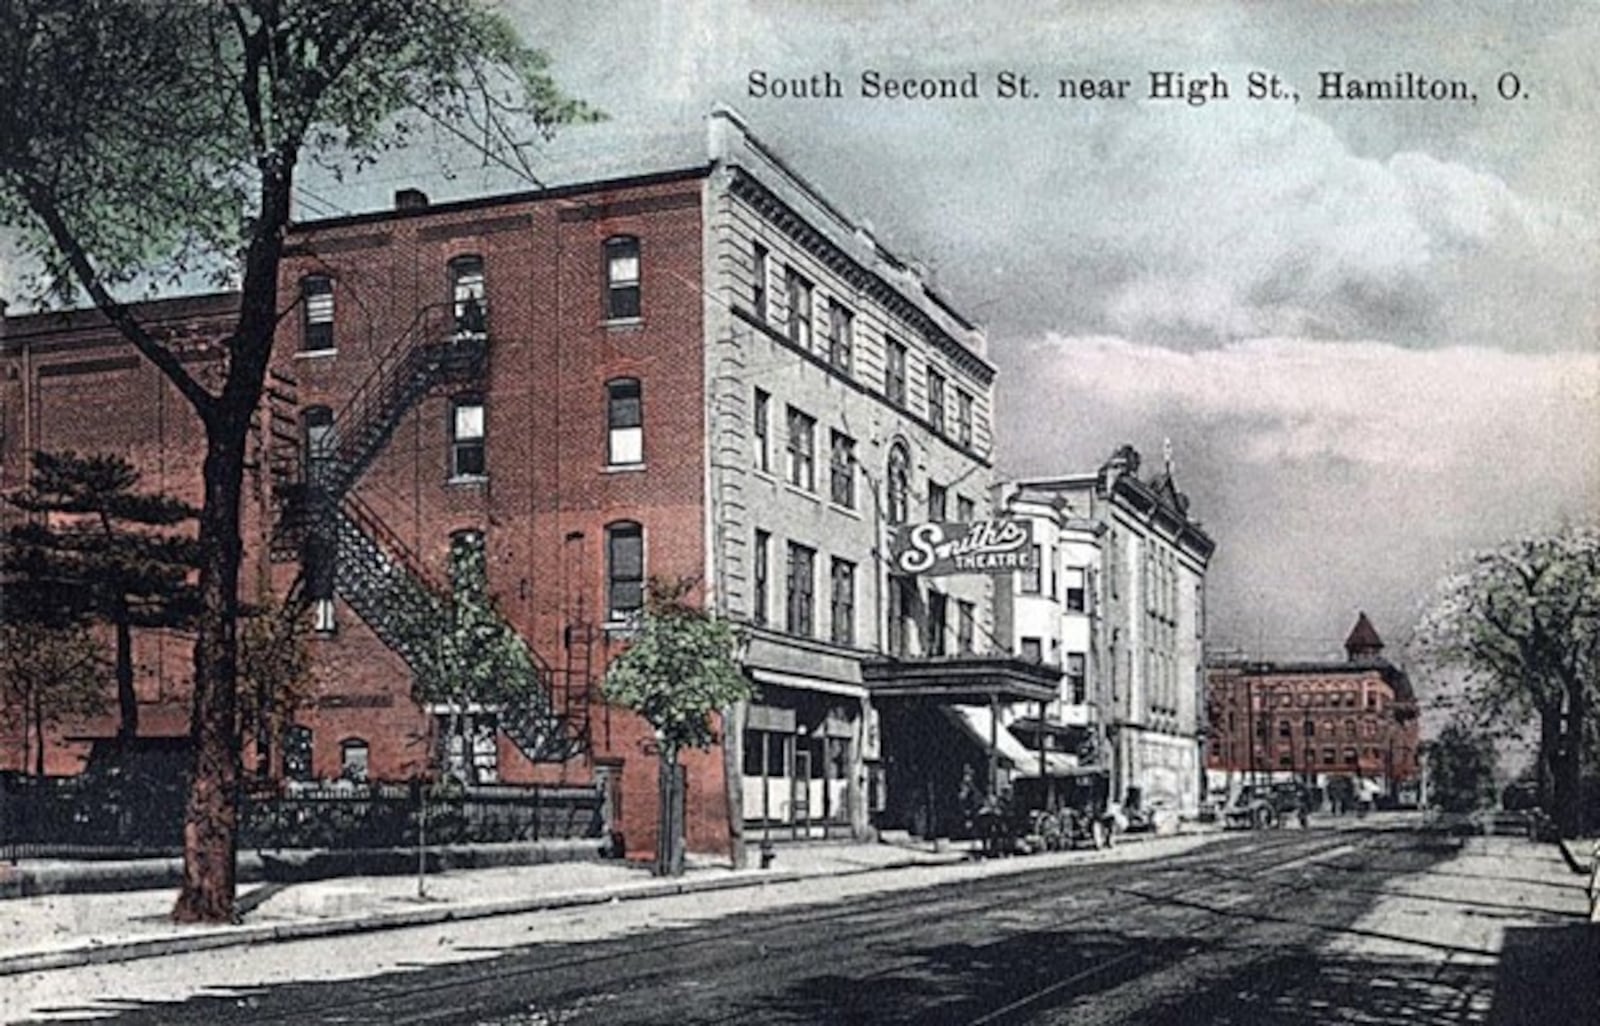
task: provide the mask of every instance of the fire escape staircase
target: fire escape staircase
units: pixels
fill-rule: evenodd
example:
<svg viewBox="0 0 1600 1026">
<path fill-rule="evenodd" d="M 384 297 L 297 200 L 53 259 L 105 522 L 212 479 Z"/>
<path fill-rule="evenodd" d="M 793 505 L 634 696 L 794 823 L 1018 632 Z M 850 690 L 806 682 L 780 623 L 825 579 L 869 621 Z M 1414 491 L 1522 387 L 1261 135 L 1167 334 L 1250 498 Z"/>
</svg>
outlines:
<svg viewBox="0 0 1600 1026">
<path fill-rule="evenodd" d="M 459 333 L 452 308 L 444 305 L 424 309 L 401 339 L 335 418 L 333 429 L 308 446 L 298 480 L 282 480 L 278 489 L 278 520 L 272 543 L 274 558 L 299 560 L 313 593 L 338 593 L 388 648 L 397 653 L 417 676 L 431 672 L 440 635 L 450 630 L 455 616 L 455 596 L 372 510 L 359 500 L 351 489 L 382 450 L 405 415 L 438 388 L 481 382 L 486 366 L 487 345 L 483 332 Z M 511 662 L 531 678 L 531 686 L 514 689 L 522 697 L 517 708 L 499 707 L 499 728 L 533 761 L 567 761 L 589 748 L 590 680 L 586 659 L 581 670 L 570 665 L 558 675 L 503 618 L 500 623 L 517 652 Z M 566 677 L 558 700 L 556 676 Z"/>
</svg>

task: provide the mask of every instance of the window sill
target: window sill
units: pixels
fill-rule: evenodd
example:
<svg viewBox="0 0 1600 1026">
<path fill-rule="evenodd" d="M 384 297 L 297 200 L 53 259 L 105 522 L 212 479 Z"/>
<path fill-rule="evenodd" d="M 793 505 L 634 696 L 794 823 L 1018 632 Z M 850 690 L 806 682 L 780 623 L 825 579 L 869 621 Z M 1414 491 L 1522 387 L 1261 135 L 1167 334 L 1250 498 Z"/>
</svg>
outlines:
<svg viewBox="0 0 1600 1026">
<path fill-rule="evenodd" d="M 332 357 L 337 355 L 338 351 L 337 347 L 312 350 L 300 350 L 294 354 L 293 359 L 298 360 L 305 360 L 327 358 Z"/>
<path fill-rule="evenodd" d="M 833 511 L 857 520 L 862 519 L 862 514 L 855 506 L 846 506 L 830 499 L 828 503 L 829 508 Z"/>
<path fill-rule="evenodd" d="M 446 487 L 453 488 L 461 488 L 480 487 L 486 485 L 489 479 L 487 475 L 456 475 L 448 478 L 445 482 Z"/>
<path fill-rule="evenodd" d="M 812 503 L 820 506 L 823 503 L 821 497 L 813 491 L 810 491 L 785 480 L 784 487 L 785 491 L 802 498 Z"/>
<path fill-rule="evenodd" d="M 602 472 L 606 474 L 623 474 L 644 472 L 648 466 L 645 462 L 637 462 L 639 463 L 617 464 L 607 464 L 602 468 Z"/>
<path fill-rule="evenodd" d="M 624 318 L 614 318 L 604 319 L 601 323 L 601 327 L 608 331 L 628 331 L 641 329 L 644 323 L 642 317 L 628 317 Z"/>
<path fill-rule="evenodd" d="M 631 620 L 613 620 L 602 623 L 602 629 L 608 637 L 633 637 L 639 633 L 639 626 Z"/>
</svg>

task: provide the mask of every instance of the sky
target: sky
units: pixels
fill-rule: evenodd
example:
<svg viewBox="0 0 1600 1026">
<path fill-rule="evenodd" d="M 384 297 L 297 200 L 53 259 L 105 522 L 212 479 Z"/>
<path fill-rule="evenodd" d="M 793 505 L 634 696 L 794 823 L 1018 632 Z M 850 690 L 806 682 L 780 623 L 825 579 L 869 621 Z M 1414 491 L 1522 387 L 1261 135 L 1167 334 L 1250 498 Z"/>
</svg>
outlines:
<svg viewBox="0 0 1600 1026">
<path fill-rule="evenodd" d="M 1152 467 L 1170 438 L 1177 481 L 1217 546 L 1209 576 L 1209 647 L 1267 657 L 1331 657 L 1363 609 L 1397 655 L 1436 579 L 1472 548 L 1596 515 L 1600 505 L 1600 152 L 1600 7 L 1584 3 L 1313 2 L 1268 4 L 668 0 L 597 4 L 509 0 L 503 6 L 569 91 L 608 113 L 606 124 L 567 129 L 534 159 L 541 180 L 557 183 L 701 152 L 705 111 L 724 102 L 842 209 L 929 270 L 941 291 L 987 330 L 998 377 L 998 466 L 1009 476 L 1092 471 L 1123 441 L 1138 446 Z M 299 196 L 302 216 L 382 207 L 400 185 L 420 185 L 437 199 L 528 185 L 458 156 L 446 180 L 436 158 L 410 155 L 344 181 L 310 174 Z M 1323 71 L 1392 82 L 1398 72 L 1465 85 L 1476 101 L 1336 101 L 1316 97 Z M 894 100 L 859 96 L 861 73 L 903 78 L 978 76 L 977 99 Z M 844 92 L 838 99 L 750 96 L 751 72 L 789 80 L 833 72 Z M 1151 72 L 1226 80 L 1230 95 L 1201 104 L 1147 97 Z M 1058 99 L 1060 78 L 1129 80 L 1122 100 Z M 1035 99 L 996 97 L 996 75 L 1028 74 Z M 1285 99 L 1249 99 L 1250 73 L 1279 77 Z"/>
</svg>

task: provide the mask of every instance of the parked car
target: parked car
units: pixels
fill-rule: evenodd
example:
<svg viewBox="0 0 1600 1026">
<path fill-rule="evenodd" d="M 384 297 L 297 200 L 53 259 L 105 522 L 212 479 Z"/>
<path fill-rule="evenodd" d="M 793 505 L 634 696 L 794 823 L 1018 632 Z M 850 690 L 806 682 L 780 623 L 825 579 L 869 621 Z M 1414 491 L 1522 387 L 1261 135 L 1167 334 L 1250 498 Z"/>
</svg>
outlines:
<svg viewBox="0 0 1600 1026">
<path fill-rule="evenodd" d="M 1294 815 L 1297 810 L 1303 807 L 1309 808 L 1310 798 L 1301 784 L 1289 783 L 1263 785 L 1244 785 L 1224 811 L 1225 826 L 1232 828 L 1259 829 L 1281 825 L 1285 817 Z"/>
</svg>

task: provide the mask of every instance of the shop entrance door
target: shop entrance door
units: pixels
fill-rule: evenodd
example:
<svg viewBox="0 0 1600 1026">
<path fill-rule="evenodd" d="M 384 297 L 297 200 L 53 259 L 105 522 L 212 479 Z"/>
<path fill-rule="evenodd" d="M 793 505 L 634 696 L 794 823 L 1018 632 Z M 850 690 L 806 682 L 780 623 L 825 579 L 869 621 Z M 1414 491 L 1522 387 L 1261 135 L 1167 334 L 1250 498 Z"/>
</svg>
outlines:
<svg viewBox="0 0 1600 1026">
<path fill-rule="evenodd" d="M 811 752 L 797 744 L 794 756 L 794 771 L 791 781 L 791 819 L 793 834 L 797 838 L 809 835 L 810 803 Z"/>
</svg>

